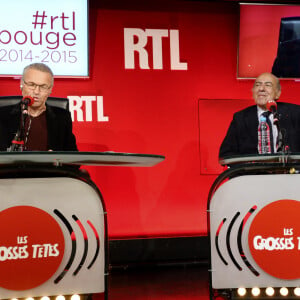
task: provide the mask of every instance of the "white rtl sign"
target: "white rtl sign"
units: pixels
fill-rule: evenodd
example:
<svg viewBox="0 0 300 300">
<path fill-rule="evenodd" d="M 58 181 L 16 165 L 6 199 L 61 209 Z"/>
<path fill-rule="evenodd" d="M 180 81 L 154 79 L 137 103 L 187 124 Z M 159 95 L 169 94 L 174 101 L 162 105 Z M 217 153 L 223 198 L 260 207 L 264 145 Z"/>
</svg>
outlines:
<svg viewBox="0 0 300 300">
<path fill-rule="evenodd" d="M 180 62 L 179 41 L 179 30 L 169 29 L 145 29 L 145 30 L 138 28 L 124 28 L 124 42 L 125 64 L 125 69 L 135 69 L 135 52 L 138 53 L 139 63 L 139 67 L 142 69 L 150 69 L 149 64 L 149 54 L 146 48 L 148 42 L 148 38 L 151 37 L 152 39 L 153 63 L 153 69 L 163 69 L 163 53 L 162 38 L 169 38 L 170 52 L 170 66 L 171 70 L 187 70 L 188 66 L 186 62 Z"/>
<path fill-rule="evenodd" d="M 104 115 L 104 109 L 103 96 L 68 96 L 69 102 L 69 109 L 71 113 L 71 115 L 73 122 L 76 118 L 76 121 L 81 122 L 85 122 L 83 121 L 89 122 L 93 121 L 93 111 L 96 110 L 97 121 L 100 122 L 107 122 L 109 121 L 109 117 Z"/>
</svg>

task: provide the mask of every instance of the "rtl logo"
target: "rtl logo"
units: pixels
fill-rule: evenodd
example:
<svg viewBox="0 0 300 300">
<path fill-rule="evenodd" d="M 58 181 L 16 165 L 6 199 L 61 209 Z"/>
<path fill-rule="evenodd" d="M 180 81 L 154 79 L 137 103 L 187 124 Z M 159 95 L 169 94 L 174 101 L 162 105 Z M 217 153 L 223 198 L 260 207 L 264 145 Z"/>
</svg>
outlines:
<svg viewBox="0 0 300 300">
<path fill-rule="evenodd" d="M 180 62 L 179 39 L 179 30 L 169 29 L 145 29 L 145 30 L 138 28 L 124 28 L 124 43 L 125 65 L 125 69 L 135 69 L 135 54 L 138 54 L 139 64 L 140 69 L 150 69 L 149 62 L 149 54 L 146 48 L 150 38 L 152 38 L 152 49 L 153 65 L 153 69 L 163 69 L 163 45 L 162 41 L 164 37 L 169 39 L 170 62 L 170 66 L 171 70 L 187 70 L 188 66 L 186 62 Z"/>
<path fill-rule="evenodd" d="M 84 122 L 84 121 L 89 122 L 93 121 L 93 111 L 96 111 L 97 122 L 107 122 L 109 121 L 109 117 L 104 115 L 104 109 L 103 96 L 68 96 L 69 102 L 69 108 L 71 115 L 73 121 Z"/>
</svg>

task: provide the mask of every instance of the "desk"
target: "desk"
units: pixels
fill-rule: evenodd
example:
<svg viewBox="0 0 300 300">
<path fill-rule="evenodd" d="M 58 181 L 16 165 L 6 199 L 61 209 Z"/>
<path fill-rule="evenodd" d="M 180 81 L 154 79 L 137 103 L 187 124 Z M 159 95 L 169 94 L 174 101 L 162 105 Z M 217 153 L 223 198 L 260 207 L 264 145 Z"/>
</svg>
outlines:
<svg viewBox="0 0 300 300">
<path fill-rule="evenodd" d="M 217 294 L 224 293 L 227 299 L 238 299 L 237 289 L 241 287 L 245 288 L 247 293 L 242 299 L 251 299 L 250 290 L 254 287 L 261 288 L 261 295 L 255 299 L 264 299 L 266 287 L 273 287 L 277 294 L 282 286 L 290 288 L 288 299 L 292 299 L 293 288 L 300 286 L 300 274 L 298 266 L 300 262 L 300 224 L 299 220 L 300 210 L 300 157 L 297 153 L 285 156 L 279 155 L 231 157 L 221 163 L 230 163 L 230 168 L 221 174 L 212 185 L 208 199 L 208 224 L 210 240 L 211 260 L 211 299 L 217 299 Z"/>
<path fill-rule="evenodd" d="M 11 153 L 1 152 L 0 157 L 0 224 L 1 228 L 0 243 L 0 294 L 2 299 L 80 294 L 100 294 L 107 297 L 107 277 L 108 269 L 107 228 L 105 204 L 100 191 L 87 174 L 78 169 L 78 165 L 113 166 L 142 166 L 151 167 L 164 160 L 164 156 L 122 153 L 56 152 L 17 152 Z"/>
</svg>

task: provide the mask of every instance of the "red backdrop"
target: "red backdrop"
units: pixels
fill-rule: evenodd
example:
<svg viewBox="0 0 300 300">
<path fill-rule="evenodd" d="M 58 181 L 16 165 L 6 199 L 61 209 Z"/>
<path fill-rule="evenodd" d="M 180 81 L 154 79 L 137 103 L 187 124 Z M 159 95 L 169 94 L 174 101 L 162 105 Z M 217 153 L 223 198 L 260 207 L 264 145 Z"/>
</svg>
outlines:
<svg viewBox="0 0 300 300">
<path fill-rule="evenodd" d="M 166 160 L 153 168 L 103 167 L 88 167 L 92 177 L 102 192 L 108 210 L 108 228 L 110 238 L 206 235 L 206 205 L 209 188 L 222 169 L 218 164 L 218 148 L 228 126 L 233 112 L 251 103 L 251 88 L 254 80 L 237 80 L 237 47 L 239 20 L 239 8 L 236 2 L 217 3 L 185 1 L 166 1 L 163 6 L 159 0 L 148 4 L 132 1 L 114 1 L 112 5 L 107 1 L 90 0 L 90 63 L 91 73 L 89 79 L 56 79 L 53 94 L 61 97 L 74 96 L 103 96 L 104 114 L 109 121 L 96 121 L 96 102 L 92 103 L 92 121 L 79 121 L 75 113 L 74 130 L 80 151 L 109 151 L 157 154 L 166 155 Z M 143 69 L 139 64 L 139 53 L 135 52 L 135 69 L 125 69 L 124 28 L 137 28 L 146 35 L 147 29 L 166 30 L 168 36 L 161 38 L 161 47 L 162 69 L 153 68 L 153 45 L 159 46 L 159 40 L 150 35 L 146 36 L 147 42 L 144 49 L 148 55 L 149 69 Z M 175 70 L 170 61 L 170 30 L 175 30 L 179 35 L 180 63 L 187 63 L 187 70 Z M 282 99 L 297 103 L 300 88 L 298 82 L 284 81 Z M 10 95 L 19 94 L 19 80 L 8 78 L 0 78 L 0 95 Z M 171 48 L 176 50 L 176 42 Z M 140 42 L 136 36 L 134 42 Z"/>
</svg>

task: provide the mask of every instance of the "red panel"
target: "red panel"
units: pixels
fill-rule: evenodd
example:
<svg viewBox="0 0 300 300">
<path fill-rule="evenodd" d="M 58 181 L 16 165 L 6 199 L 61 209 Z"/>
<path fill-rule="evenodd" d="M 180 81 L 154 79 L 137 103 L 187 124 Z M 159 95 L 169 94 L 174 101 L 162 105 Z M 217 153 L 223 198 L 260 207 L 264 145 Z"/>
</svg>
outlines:
<svg viewBox="0 0 300 300">
<path fill-rule="evenodd" d="M 241 100 L 233 99 L 235 100 L 213 99 L 199 99 L 199 130 L 201 171 L 202 174 L 218 174 L 224 169 L 219 165 L 218 160 L 219 148 L 225 136 L 230 123 L 235 112 L 253 104 L 254 100 Z"/>
</svg>

